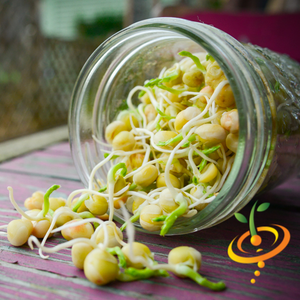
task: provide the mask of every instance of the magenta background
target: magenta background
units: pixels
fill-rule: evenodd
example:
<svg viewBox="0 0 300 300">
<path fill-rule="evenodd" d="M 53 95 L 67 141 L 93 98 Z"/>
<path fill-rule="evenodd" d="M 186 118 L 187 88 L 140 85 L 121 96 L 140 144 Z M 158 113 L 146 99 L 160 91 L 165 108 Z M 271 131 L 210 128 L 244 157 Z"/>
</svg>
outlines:
<svg viewBox="0 0 300 300">
<path fill-rule="evenodd" d="M 193 21 L 202 22 L 220 29 L 242 42 L 249 42 L 269 49 L 281 53 L 286 53 L 292 58 L 300 62 L 300 40 L 299 36 L 300 28 L 300 13 L 292 14 L 271 15 L 247 13 L 226 13 L 204 12 L 196 12 L 195 14 L 182 16 L 184 18 Z"/>
</svg>

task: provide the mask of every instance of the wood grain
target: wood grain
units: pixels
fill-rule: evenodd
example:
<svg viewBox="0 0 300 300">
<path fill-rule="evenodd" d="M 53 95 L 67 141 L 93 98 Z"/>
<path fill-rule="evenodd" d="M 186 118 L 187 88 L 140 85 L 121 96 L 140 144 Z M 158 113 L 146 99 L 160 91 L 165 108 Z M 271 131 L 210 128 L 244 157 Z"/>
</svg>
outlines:
<svg viewBox="0 0 300 300">
<path fill-rule="evenodd" d="M 291 240 L 288 246 L 278 255 L 266 261 L 263 269 L 258 268 L 256 264 L 240 264 L 233 261 L 227 256 L 227 248 L 233 238 L 242 234 L 248 230 L 247 224 L 241 224 L 234 217 L 217 226 L 193 234 L 164 238 L 139 232 L 136 233 L 136 240 L 146 244 L 155 254 L 157 260 L 162 263 L 167 261 L 167 255 L 172 248 L 183 245 L 191 246 L 202 252 L 203 258 L 203 264 L 201 268 L 201 274 L 211 280 L 215 281 L 224 280 L 228 286 L 227 290 L 219 293 L 208 290 L 187 279 L 180 279 L 172 275 L 167 278 L 156 278 L 130 283 L 114 282 L 106 286 L 99 287 L 86 280 L 83 272 L 74 267 L 71 261 L 70 249 L 66 249 L 50 255 L 49 259 L 44 260 L 39 257 L 35 248 L 32 252 L 28 246 L 18 247 L 11 246 L 5 236 L 0 236 L 0 299 L 7 299 L 157 299 L 178 299 L 182 300 L 197 299 L 300 299 L 300 260 L 299 256 L 300 244 L 300 180 L 296 178 L 274 190 L 257 198 L 261 202 L 270 202 L 271 206 L 266 213 L 257 213 L 255 217 L 256 226 L 279 224 L 288 228 L 291 234 Z M 55 192 L 56 196 L 66 197 L 72 191 L 82 187 L 72 163 L 67 142 L 11 160 L 0 165 L 0 226 L 19 217 L 8 200 L 7 184 L 13 187 L 16 200 L 22 208 L 24 200 L 36 190 L 44 191 L 55 183 L 63 186 Z M 263 238 L 263 247 L 265 252 L 270 251 L 274 236 L 266 234 Z M 49 248 L 65 241 L 59 234 L 47 241 Z M 250 280 L 255 277 L 253 272 L 259 269 L 261 273 L 255 284 L 251 284 Z M 248 217 L 253 201 L 240 212 Z M 247 251 L 252 252 L 253 248 L 248 240 L 243 247 Z"/>
</svg>

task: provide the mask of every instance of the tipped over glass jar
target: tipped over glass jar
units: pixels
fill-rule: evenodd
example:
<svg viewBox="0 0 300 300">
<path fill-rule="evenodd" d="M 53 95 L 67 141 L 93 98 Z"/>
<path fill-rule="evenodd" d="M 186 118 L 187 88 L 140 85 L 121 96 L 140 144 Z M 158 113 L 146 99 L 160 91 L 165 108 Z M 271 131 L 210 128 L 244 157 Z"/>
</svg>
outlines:
<svg viewBox="0 0 300 300">
<path fill-rule="evenodd" d="M 242 44 L 229 35 L 214 27 L 200 23 L 176 18 L 155 18 L 136 23 L 112 36 L 96 49 L 84 66 L 78 78 L 74 90 L 69 115 L 69 128 L 71 148 L 75 166 L 84 185 L 103 190 L 111 166 L 123 162 L 127 168 L 127 175 L 137 170 L 128 163 L 130 156 L 108 157 L 114 149 L 108 141 L 107 126 L 117 120 L 127 124 L 129 129 L 124 129 L 123 139 L 127 141 L 134 137 L 134 146 L 126 151 L 143 150 L 142 163 L 135 168 L 143 170 L 143 164 L 156 166 L 156 173 L 148 189 L 140 185 L 140 180 L 125 175 L 125 191 L 120 198 L 132 212 L 133 195 L 146 194 L 143 199 L 152 205 L 156 205 L 165 190 L 163 185 L 158 185 L 159 174 L 164 174 L 167 178 L 165 188 L 169 188 L 174 201 L 177 193 L 188 199 L 188 206 L 195 203 L 195 197 L 189 198 L 192 187 L 201 186 L 203 195 L 217 181 L 203 182 L 199 179 L 201 161 L 208 168 L 209 162 L 203 158 L 196 163 L 192 148 L 201 151 L 217 146 L 205 142 L 197 129 L 200 121 L 204 118 L 215 119 L 209 124 L 218 124 L 222 114 L 237 108 L 239 127 L 237 148 L 233 151 L 223 142 L 219 144 L 223 150 L 218 149 L 220 158 L 225 151 L 229 158 L 234 157 L 234 161 L 220 188 L 211 195 L 208 203 L 194 213 L 185 212 L 185 217 L 179 217 L 166 234 L 173 235 L 190 233 L 213 226 L 227 219 L 246 205 L 257 193 L 275 187 L 299 171 L 300 161 L 299 135 L 300 131 L 300 65 L 288 57 L 250 44 Z M 207 84 L 207 71 L 212 62 L 216 64 L 224 75 L 223 87 L 227 84 L 231 88 L 235 103 L 222 106 L 208 99 L 199 104 L 196 97 Z M 182 133 L 182 127 L 173 129 L 178 114 L 188 108 L 196 117 L 203 112 L 204 116 L 197 119 L 196 126 L 187 126 Z M 202 73 L 204 80 L 194 87 L 181 77 L 185 71 L 182 66 L 185 59 L 192 69 L 198 72 L 203 67 Z M 170 166 L 176 165 L 176 154 L 181 159 L 180 152 L 185 154 L 183 163 L 185 171 L 177 175 L 170 171 Z M 151 113 L 153 109 L 155 124 L 149 128 L 150 121 L 144 118 L 146 105 Z M 162 141 L 155 142 L 155 136 L 162 131 L 172 132 Z M 123 222 L 123 216 L 116 205 L 114 215 L 116 221 Z M 180 136 L 179 143 L 172 145 L 158 144 Z M 163 164 L 168 164 L 168 159 L 163 161 L 162 156 L 170 156 L 174 154 L 169 162 L 169 169 L 163 168 Z M 179 108 L 175 114 L 165 112 L 168 106 Z M 175 94 L 177 100 L 171 101 L 166 93 Z M 170 177 L 174 175 L 181 185 L 176 186 Z M 162 220 L 170 215 L 170 212 L 162 211 Z M 140 230 L 146 231 L 137 220 L 135 224 Z M 96 165 L 104 161 L 102 168 L 94 169 Z M 153 100 L 141 99 L 145 93 Z M 124 122 L 124 111 L 129 112 L 129 116 Z M 224 175 L 222 168 L 217 166 L 220 176 Z M 159 227 L 150 232 L 158 233 Z M 157 149 L 168 149 L 161 152 Z M 230 133 L 226 129 L 226 137 Z M 195 136 L 195 140 L 187 139 Z M 149 156 L 145 155 L 149 148 Z"/>
</svg>

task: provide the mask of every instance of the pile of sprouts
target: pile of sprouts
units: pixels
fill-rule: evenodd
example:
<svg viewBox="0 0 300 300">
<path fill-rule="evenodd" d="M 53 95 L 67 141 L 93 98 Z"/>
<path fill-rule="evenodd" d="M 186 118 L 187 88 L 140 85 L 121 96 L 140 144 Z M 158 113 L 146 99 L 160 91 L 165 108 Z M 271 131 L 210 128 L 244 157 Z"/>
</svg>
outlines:
<svg viewBox="0 0 300 300">
<path fill-rule="evenodd" d="M 134 241 L 135 232 L 133 223 L 137 222 L 148 231 L 159 231 L 162 236 L 168 233 L 178 218 L 191 218 L 213 201 L 222 187 L 231 169 L 237 149 L 239 125 L 238 115 L 232 90 L 223 72 L 215 60 L 208 54 L 183 51 L 178 54 L 184 58 L 168 69 L 164 68 L 158 77 L 145 82 L 144 86 L 138 86 L 132 89 L 127 98 L 128 109 L 121 112 L 113 122 L 106 127 L 105 137 L 112 150 L 106 152 L 102 161 L 97 164 L 91 172 L 87 188 L 74 191 L 66 199 L 49 196 L 61 186 L 53 185 L 45 193 L 38 191 L 24 201 L 27 211 L 23 211 L 15 201 L 12 188 L 8 187 L 10 201 L 22 217 L 0 227 L 6 231 L 0 231 L 0 235 L 6 236 L 13 246 L 21 246 L 28 242 L 31 249 L 36 245 L 42 258 L 47 259 L 46 253 L 52 253 L 68 247 L 72 247 L 72 261 L 77 268 L 82 269 L 89 280 L 101 286 L 115 280 L 126 281 L 140 280 L 155 276 L 169 276 L 169 271 L 180 277 L 188 277 L 203 286 L 217 291 L 225 289 L 224 282 L 212 283 L 198 273 L 202 260 L 200 252 L 193 248 L 184 246 L 178 247 L 170 251 L 167 264 L 158 264 L 149 248 L 145 245 Z M 59 232 L 67 241 L 54 247 L 46 247 L 47 239 Z M 112 164 L 105 180 L 95 180 L 95 173 L 107 163 Z M 113 221 L 115 210 L 122 211 L 125 222 L 120 229 Z M 133 96 L 138 90 L 140 103 L 136 108 L 132 103 Z M 127 242 L 124 241 L 122 230 L 127 231 Z"/>
<path fill-rule="evenodd" d="M 130 92 L 127 98 L 128 109 L 121 111 L 114 121 L 107 126 L 105 132 L 106 144 L 111 150 L 106 152 L 102 161 L 95 167 L 90 176 L 89 185 L 90 190 L 95 182 L 95 175 L 98 169 L 111 161 L 111 170 L 117 166 L 123 165 L 122 172 L 118 172 L 118 179 L 114 188 L 109 182 L 100 184 L 105 197 L 110 205 L 110 211 L 119 208 L 119 201 L 125 203 L 127 209 L 132 215 L 129 222 L 136 222 L 147 231 L 159 231 L 163 237 L 168 232 L 178 217 L 188 218 L 193 217 L 213 201 L 222 187 L 231 169 L 237 149 L 239 126 L 238 115 L 232 90 L 226 77 L 216 61 L 208 53 L 199 53 L 193 54 L 183 51 L 178 54 L 184 58 L 169 69 L 164 68 L 158 77 L 145 82 L 144 86 L 136 86 Z M 132 104 L 134 95 L 138 90 L 140 103 L 137 107 Z M 121 228 L 122 231 L 126 226 L 127 222 Z M 103 145 L 95 136 L 96 141 Z"/>
</svg>

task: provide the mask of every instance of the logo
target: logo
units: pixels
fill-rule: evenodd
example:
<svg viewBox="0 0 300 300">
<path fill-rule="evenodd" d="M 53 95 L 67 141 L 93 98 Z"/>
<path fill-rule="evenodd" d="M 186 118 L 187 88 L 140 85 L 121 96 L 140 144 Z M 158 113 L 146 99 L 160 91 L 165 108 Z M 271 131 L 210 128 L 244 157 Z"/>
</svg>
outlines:
<svg viewBox="0 0 300 300">
<path fill-rule="evenodd" d="M 239 263 L 248 264 L 257 263 L 258 268 L 263 268 L 265 265 L 265 261 L 275 256 L 285 249 L 288 244 L 290 240 L 290 232 L 284 227 L 280 225 L 276 224 L 271 224 L 272 227 L 268 226 L 255 227 L 254 216 L 255 211 L 259 212 L 263 212 L 267 210 L 271 203 L 262 203 L 256 210 L 257 200 L 251 210 L 249 218 L 249 230 L 240 236 L 236 236 L 231 242 L 228 248 L 228 254 L 230 258 L 234 261 Z M 262 243 L 262 239 L 260 235 L 263 232 L 268 232 L 272 234 L 274 239 L 273 243 L 266 248 L 272 248 L 267 251 L 260 247 Z M 250 244 L 255 247 L 252 251 L 245 251 L 243 248 L 243 244 L 248 237 L 250 238 Z M 248 223 L 247 218 L 240 213 L 235 213 L 235 216 L 238 221 L 242 223 Z M 238 254 L 234 252 L 233 247 L 235 243 L 240 253 Z M 260 276 L 260 271 L 256 270 L 253 274 L 257 277 Z M 249 281 L 253 284 L 257 281 L 253 278 Z"/>
</svg>

